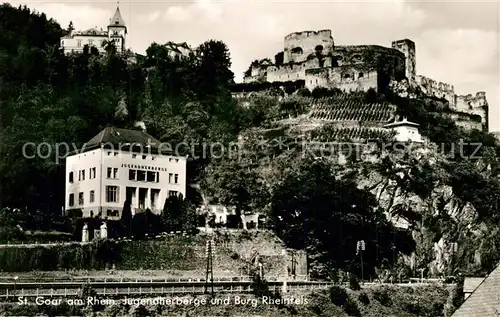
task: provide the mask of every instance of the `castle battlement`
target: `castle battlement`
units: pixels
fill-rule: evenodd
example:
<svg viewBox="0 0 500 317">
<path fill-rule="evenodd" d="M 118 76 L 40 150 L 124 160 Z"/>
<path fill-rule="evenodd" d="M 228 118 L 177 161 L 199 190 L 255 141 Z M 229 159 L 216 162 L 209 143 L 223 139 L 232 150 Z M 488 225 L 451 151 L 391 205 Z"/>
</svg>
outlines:
<svg viewBox="0 0 500 317">
<path fill-rule="evenodd" d="M 332 31 L 328 29 L 322 29 L 324 30 L 315 31 L 311 30 L 307 31 L 294 32 L 289 34 L 285 36 L 285 40 L 298 39 L 310 37 L 315 36 L 332 37 Z"/>
</svg>

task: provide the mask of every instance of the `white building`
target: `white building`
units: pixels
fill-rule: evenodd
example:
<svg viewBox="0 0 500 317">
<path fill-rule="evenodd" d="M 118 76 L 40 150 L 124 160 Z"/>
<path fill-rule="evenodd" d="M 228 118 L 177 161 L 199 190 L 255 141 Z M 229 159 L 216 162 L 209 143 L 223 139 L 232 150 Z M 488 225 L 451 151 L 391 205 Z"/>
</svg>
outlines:
<svg viewBox="0 0 500 317">
<path fill-rule="evenodd" d="M 392 130 L 396 132 L 396 136 L 395 137 L 397 141 L 402 142 L 407 142 L 409 141 L 422 143 L 423 139 L 418 130 L 419 124 L 408 121 L 404 117 L 402 121 L 395 122 L 384 125 L 384 128 Z"/>
<path fill-rule="evenodd" d="M 74 52 L 79 53 L 83 52 L 84 46 L 87 45 L 90 47 L 95 47 L 102 53 L 106 52 L 103 46 L 103 41 L 114 41 L 118 52 L 122 52 L 126 50 L 125 45 L 127 32 L 127 28 L 120 12 L 119 7 L 117 7 L 115 12 L 110 21 L 107 30 L 99 29 L 97 27 L 82 31 L 72 31 L 67 35 L 61 38 L 60 45 L 66 54 L 72 53 Z"/>
<path fill-rule="evenodd" d="M 186 167 L 187 157 L 176 156 L 157 140 L 145 132 L 107 127 L 88 142 L 82 150 L 77 153 L 66 158 L 66 196 L 65 209 L 67 213 L 73 210 L 82 210 L 82 217 L 96 217 L 115 220 L 120 218 L 126 200 L 130 202 L 132 214 L 142 212 L 148 209 L 157 214 L 162 211 L 166 198 L 172 195 L 186 195 Z"/>
</svg>

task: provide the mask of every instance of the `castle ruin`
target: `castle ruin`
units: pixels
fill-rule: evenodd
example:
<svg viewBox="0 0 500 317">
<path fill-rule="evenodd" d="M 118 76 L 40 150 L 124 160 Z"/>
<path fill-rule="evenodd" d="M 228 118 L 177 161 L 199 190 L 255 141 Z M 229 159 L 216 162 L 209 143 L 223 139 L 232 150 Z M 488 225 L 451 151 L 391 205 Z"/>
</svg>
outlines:
<svg viewBox="0 0 500 317">
<path fill-rule="evenodd" d="M 471 116 L 480 116 L 483 129 L 488 130 L 488 105 L 484 92 L 478 92 L 476 96 L 470 95 L 460 96 L 455 94 L 454 86 L 446 83 L 438 82 L 432 79 L 416 74 L 416 54 L 415 43 L 409 39 L 393 41 L 390 48 L 377 45 L 348 45 L 341 46 L 335 45 L 331 30 L 322 30 L 318 31 L 305 31 L 292 33 L 284 37 L 284 50 L 276 54 L 273 61 L 269 58 L 254 61 L 244 75 L 244 83 L 285 82 L 303 80 L 307 89 L 312 90 L 317 87 L 336 88 L 346 91 L 366 91 L 371 88 L 379 92 L 383 92 L 385 88 L 396 83 L 408 88 L 415 88 L 419 90 L 425 95 L 446 100 L 451 110 Z"/>
</svg>

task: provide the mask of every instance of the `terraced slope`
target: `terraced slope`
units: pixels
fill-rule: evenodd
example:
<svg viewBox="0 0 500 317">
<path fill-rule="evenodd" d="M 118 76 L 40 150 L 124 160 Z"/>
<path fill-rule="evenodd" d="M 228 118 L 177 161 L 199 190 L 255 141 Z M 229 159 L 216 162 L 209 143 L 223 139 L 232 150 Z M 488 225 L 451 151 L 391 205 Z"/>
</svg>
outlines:
<svg viewBox="0 0 500 317">
<path fill-rule="evenodd" d="M 363 127 L 359 128 L 344 128 L 326 127 L 322 128 L 311 132 L 311 137 L 312 141 L 328 142 L 337 141 L 363 141 L 375 139 L 384 139 L 391 138 L 394 134 L 393 132 L 380 128 Z"/>
<path fill-rule="evenodd" d="M 362 122 L 385 123 L 389 121 L 393 118 L 395 109 L 394 106 L 388 103 L 364 103 L 362 100 L 345 97 L 332 97 L 334 98 L 323 99 L 316 103 L 313 107 L 310 114 L 310 118 L 315 119 L 333 121 L 355 121 Z"/>
</svg>

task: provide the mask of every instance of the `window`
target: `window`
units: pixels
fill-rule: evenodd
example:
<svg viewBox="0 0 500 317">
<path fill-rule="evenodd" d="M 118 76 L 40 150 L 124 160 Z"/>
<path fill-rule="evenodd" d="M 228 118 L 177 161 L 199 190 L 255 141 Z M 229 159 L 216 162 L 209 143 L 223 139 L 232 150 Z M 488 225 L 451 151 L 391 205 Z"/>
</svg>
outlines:
<svg viewBox="0 0 500 317">
<path fill-rule="evenodd" d="M 364 77 L 364 73 L 360 72 L 358 75 L 358 78 L 360 78 Z"/>
<path fill-rule="evenodd" d="M 138 156 L 136 154 L 132 154 L 132 158 L 136 158 Z"/>
<path fill-rule="evenodd" d="M 69 206 L 74 206 L 74 194 L 70 194 L 69 197 Z"/>
<path fill-rule="evenodd" d="M 117 179 L 118 177 L 118 168 L 112 168 L 108 167 L 107 170 L 107 178 L 113 179 Z"/>
<path fill-rule="evenodd" d="M 156 158 L 157 157 L 152 156 L 152 160 L 155 160 Z"/>
<path fill-rule="evenodd" d="M 96 178 L 96 168 L 94 167 L 92 168 L 90 168 L 89 171 L 89 179 L 93 179 Z"/>
<path fill-rule="evenodd" d="M 156 182 L 156 178 L 157 172 L 148 171 L 147 174 L 147 182 Z"/>
<path fill-rule="evenodd" d="M 118 152 L 114 152 L 114 156 L 118 156 Z"/>
<path fill-rule="evenodd" d="M 69 183 L 73 183 L 74 181 L 73 176 L 73 172 L 70 172 L 69 175 Z"/>
<path fill-rule="evenodd" d="M 135 170 L 129 170 L 129 180 L 134 180 L 135 182 L 137 175 L 137 171 Z"/>
<path fill-rule="evenodd" d="M 138 171 L 137 180 L 140 181 L 146 181 L 146 172 L 144 171 Z"/>
<path fill-rule="evenodd" d="M 95 194 L 94 190 L 91 190 L 90 193 L 89 202 L 92 203 L 94 202 L 95 198 Z"/>
<path fill-rule="evenodd" d="M 106 186 L 106 202 L 118 202 L 118 187 L 116 186 Z"/>
<path fill-rule="evenodd" d="M 142 155 L 142 159 L 146 159 L 147 157 L 147 155 Z"/>
<path fill-rule="evenodd" d="M 169 183 L 172 183 L 173 179 L 173 173 L 169 173 Z"/>
<path fill-rule="evenodd" d="M 79 173 L 79 181 L 84 181 L 85 179 L 85 170 L 80 170 Z"/>
<path fill-rule="evenodd" d="M 77 40 L 77 47 L 81 47 L 82 45 L 82 40 Z"/>
<path fill-rule="evenodd" d="M 94 44 L 94 40 L 90 39 L 89 38 L 89 42 L 88 40 L 90 46 L 92 46 Z"/>
<path fill-rule="evenodd" d="M 170 190 L 169 193 L 169 197 L 177 196 L 178 194 L 178 192 L 176 191 Z"/>
<path fill-rule="evenodd" d="M 81 192 L 79 194 L 79 205 L 83 205 L 84 203 L 84 194 L 85 193 Z"/>
<path fill-rule="evenodd" d="M 108 156 L 111 156 L 111 153 L 113 152 L 109 151 L 107 153 Z"/>
<path fill-rule="evenodd" d="M 174 176 L 174 183 L 177 184 L 178 184 L 178 176 L 180 175 L 176 174 Z"/>
</svg>

